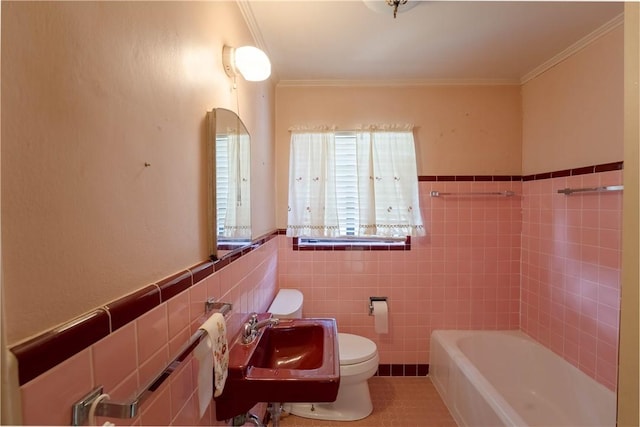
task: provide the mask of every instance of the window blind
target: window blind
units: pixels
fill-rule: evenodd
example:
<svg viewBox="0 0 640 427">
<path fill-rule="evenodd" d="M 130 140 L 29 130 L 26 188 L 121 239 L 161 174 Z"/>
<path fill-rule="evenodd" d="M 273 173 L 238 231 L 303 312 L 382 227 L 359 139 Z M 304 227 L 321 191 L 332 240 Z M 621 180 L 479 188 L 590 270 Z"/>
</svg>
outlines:
<svg viewBox="0 0 640 427">
<path fill-rule="evenodd" d="M 340 132 L 335 134 L 335 144 L 336 194 L 340 235 L 347 236 L 353 236 L 357 235 L 359 224 L 359 209 L 357 163 L 356 136 L 355 132 Z"/>
<path fill-rule="evenodd" d="M 229 157 L 228 148 L 229 142 L 227 136 L 217 135 L 216 140 L 216 219 L 217 235 L 224 235 L 227 207 L 227 203 L 229 195 Z"/>
</svg>

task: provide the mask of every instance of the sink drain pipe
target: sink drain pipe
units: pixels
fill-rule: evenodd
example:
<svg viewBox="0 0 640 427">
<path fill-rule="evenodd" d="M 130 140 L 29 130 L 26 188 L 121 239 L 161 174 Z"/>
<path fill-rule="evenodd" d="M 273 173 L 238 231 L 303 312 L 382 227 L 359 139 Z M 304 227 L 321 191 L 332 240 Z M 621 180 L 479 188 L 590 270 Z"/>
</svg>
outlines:
<svg viewBox="0 0 640 427">
<path fill-rule="evenodd" d="M 282 411 L 282 404 L 279 402 L 272 402 L 268 404 L 268 413 L 270 414 L 272 427 L 279 427 L 279 424 Z"/>
<path fill-rule="evenodd" d="M 265 427 L 257 416 L 251 413 L 246 413 L 233 417 L 232 422 L 232 426 L 242 426 L 248 422 L 253 424 L 257 427 Z"/>
</svg>

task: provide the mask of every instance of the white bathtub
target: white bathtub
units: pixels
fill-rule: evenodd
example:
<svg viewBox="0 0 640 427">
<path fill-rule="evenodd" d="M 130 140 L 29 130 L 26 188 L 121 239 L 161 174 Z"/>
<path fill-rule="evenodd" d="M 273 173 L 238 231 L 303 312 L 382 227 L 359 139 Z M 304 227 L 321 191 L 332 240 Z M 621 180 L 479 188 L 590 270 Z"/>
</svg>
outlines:
<svg viewBox="0 0 640 427">
<path fill-rule="evenodd" d="M 616 426 L 616 397 L 614 393 L 520 331 L 453 331 L 439 330 L 433 332 L 431 338 L 429 376 L 459 426 L 599 426 Z"/>
</svg>

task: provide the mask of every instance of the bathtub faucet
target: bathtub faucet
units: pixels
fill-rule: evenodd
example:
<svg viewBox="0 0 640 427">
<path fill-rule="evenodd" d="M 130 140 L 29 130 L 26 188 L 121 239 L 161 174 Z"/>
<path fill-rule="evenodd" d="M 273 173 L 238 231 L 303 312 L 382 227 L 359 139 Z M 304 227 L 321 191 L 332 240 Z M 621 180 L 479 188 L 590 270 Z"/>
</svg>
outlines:
<svg viewBox="0 0 640 427">
<path fill-rule="evenodd" d="M 264 327 L 271 326 L 279 324 L 279 319 L 275 318 L 271 318 L 258 321 L 258 316 L 256 313 L 252 313 L 250 319 L 243 325 L 242 334 L 242 344 L 248 344 L 254 341 L 260 329 Z"/>
</svg>

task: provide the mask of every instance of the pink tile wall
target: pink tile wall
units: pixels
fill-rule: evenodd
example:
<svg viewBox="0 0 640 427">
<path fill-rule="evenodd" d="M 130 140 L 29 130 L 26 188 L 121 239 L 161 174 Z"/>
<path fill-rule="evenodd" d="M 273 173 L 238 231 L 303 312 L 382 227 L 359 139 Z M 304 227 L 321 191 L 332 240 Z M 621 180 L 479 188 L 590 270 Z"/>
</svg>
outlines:
<svg viewBox="0 0 640 427">
<path fill-rule="evenodd" d="M 563 188 L 578 188 L 622 184 L 622 171 L 607 172 L 527 182 L 523 183 L 522 288 L 522 309 L 521 326 L 524 331 L 612 390 L 616 389 L 621 259 L 622 192 L 596 193 L 585 193 L 568 196 L 556 192 Z"/>
<path fill-rule="evenodd" d="M 234 304 L 233 313 L 226 319 L 229 337 L 236 335 L 245 313 L 253 311 L 266 311 L 275 293 L 278 244 L 276 238 L 270 241 L 132 322 L 90 347 L 21 387 L 21 395 L 23 406 L 23 423 L 29 425 L 71 425 L 71 406 L 98 385 L 102 385 L 113 401 L 128 401 L 161 372 L 204 321 L 204 302 L 211 297 Z M 190 356 L 142 406 L 140 413 L 135 419 L 109 419 L 118 425 L 226 425 L 215 420 L 215 405 L 209 405 L 203 417 L 199 417 L 197 390 L 198 361 Z M 100 426 L 108 419 L 97 418 Z"/>
<path fill-rule="evenodd" d="M 429 363 L 429 335 L 433 329 L 519 329 L 521 201 L 522 182 L 504 182 L 420 182 L 421 210 L 428 236 L 412 238 L 412 251 L 291 251 L 291 238 L 279 236 L 278 279 L 280 288 L 299 288 L 305 296 L 305 317 L 336 317 L 340 331 L 355 333 L 369 338 L 377 343 L 382 364 L 404 364 Z M 369 296 L 388 296 L 391 333 L 382 336 L 374 332 L 373 317 L 368 316 Z M 429 195 L 432 190 L 444 192 L 465 192 L 514 191 L 518 196 L 508 198 L 497 196 L 443 196 L 435 199 Z"/>
</svg>

